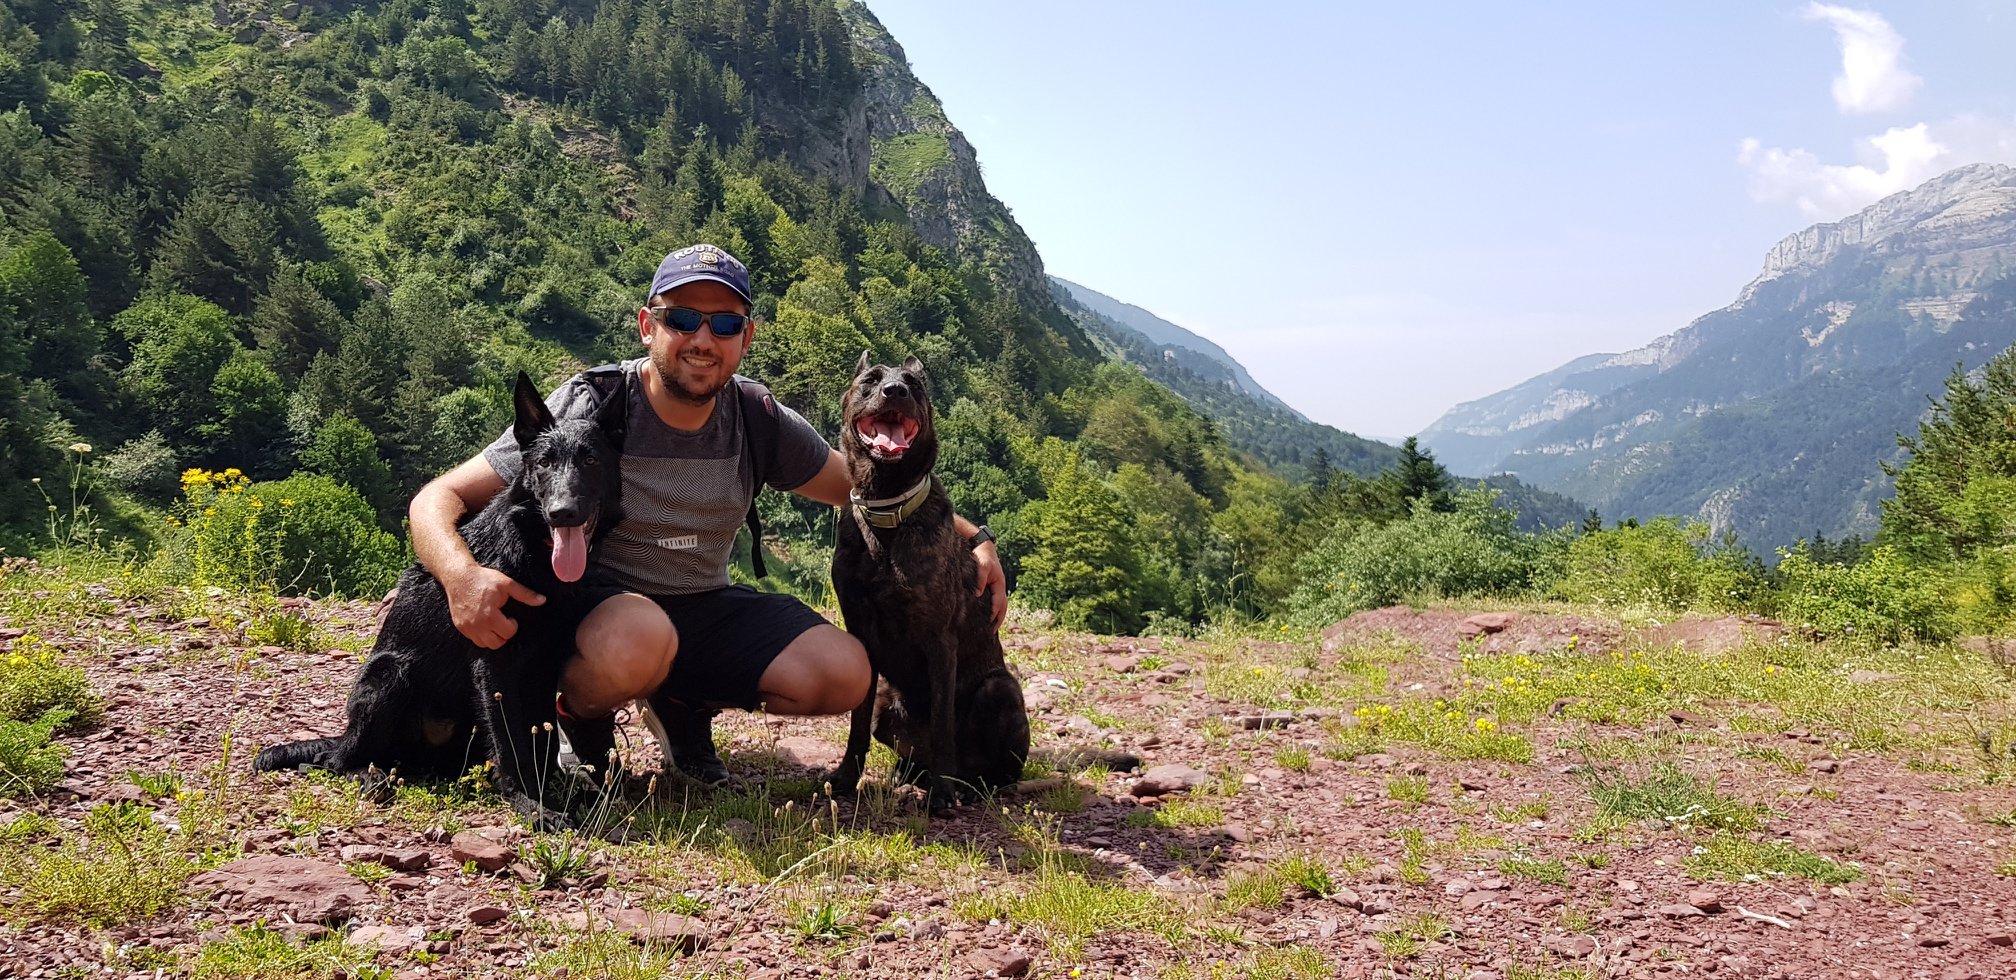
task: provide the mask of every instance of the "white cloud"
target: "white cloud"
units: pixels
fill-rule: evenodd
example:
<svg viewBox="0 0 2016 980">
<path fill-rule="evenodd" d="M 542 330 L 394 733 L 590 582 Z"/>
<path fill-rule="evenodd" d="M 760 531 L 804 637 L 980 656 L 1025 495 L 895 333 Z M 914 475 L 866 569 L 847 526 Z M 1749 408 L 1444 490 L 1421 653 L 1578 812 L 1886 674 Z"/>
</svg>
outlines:
<svg viewBox="0 0 2016 980">
<path fill-rule="evenodd" d="M 1757 138 L 1743 140 L 1737 161 L 1751 171 L 1750 192 L 1761 203 L 1794 203 L 1805 217 L 1827 221 L 1848 215 L 1888 195 L 1911 188 L 1955 167 L 1981 162 L 2016 163 L 2016 121 L 1965 115 L 1938 122 L 1922 122 L 1909 127 L 1894 127 L 1878 135 L 1861 138 L 1854 149 L 1859 162 L 1851 164 L 1825 164 L 1813 152 L 1800 148 L 1764 147 Z"/>
<path fill-rule="evenodd" d="M 1901 57 L 1904 40 L 1884 18 L 1875 12 L 1812 2 L 1803 11 L 1807 19 L 1826 22 L 1836 32 L 1842 56 L 1841 73 L 1833 79 L 1832 93 L 1838 109 L 1844 113 L 1870 113 L 1903 109 L 1924 80 L 1903 67 Z"/>
<path fill-rule="evenodd" d="M 1763 203 L 1793 203 L 1806 218 L 1825 220 L 1840 218 L 1891 194 L 1907 190 L 1956 167 L 1979 162 L 2016 163 L 2016 120 L 1967 115 L 1895 127 L 1854 141 L 1851 163 L 1827 163 L 1805 148 L 1766 147 L 1761 139 L 1747 138 L 1741 142 L 1736 161 L 1750 172 L 1750 196 Z M 1866 113 L 1903 108 L 1924 81 L 1901 65 L 1904 40 L 1879 13 L 1813 2 L 1804 9 L 1806 19 L 1827 23 L 1837 34 L 1842 58 L 1841 72 L 1833 81 L 1832 93 L 1842 113 Z"/>
</svg>

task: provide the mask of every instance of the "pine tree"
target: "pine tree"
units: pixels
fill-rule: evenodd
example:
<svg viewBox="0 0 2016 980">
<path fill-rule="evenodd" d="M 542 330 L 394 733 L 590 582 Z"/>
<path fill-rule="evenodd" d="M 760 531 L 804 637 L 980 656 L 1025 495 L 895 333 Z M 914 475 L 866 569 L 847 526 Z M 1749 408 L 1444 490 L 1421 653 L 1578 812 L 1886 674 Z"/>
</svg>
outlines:
<svg viewBox="0 0 2016 980">
<path fill-rule="evenodd" d="M 1946 381 L 1944 401 L 1935 401 L 1915 437 L 1899 437 L 1899 445 L 1911 455 L 1903 465 L 1884 464 L 1884 471 L 1896 479 L 1895 497 L 1882 503 L 1882 527 L 1877 543 L 1891 545 L 1918 561 L 1939 563 L 1970 560 L 1980 549 L 2016 542 L 2009 528 L 2016 525 L 2016 513 L 2005 513 L 1995 504 L 1996 484 L 2016 479 L 2016 347 L 1992 357 L 1976 383 L 1958 365 Z"/>
<path fill-rule="evenodd" d="M 1419 447 L 1417 437 L 1408 437 L 1402 445 L 1400 459 L 1382 475 L 1382 483 L 1398 504 L 1403 515 L 1417 499 L 1425 499 L 1432 509 L 1445 512 L 1453 509 L 1451 493 L 1452 481 L 1447 471 L 1435 460 L 1430 452 Z"/>
</svg>

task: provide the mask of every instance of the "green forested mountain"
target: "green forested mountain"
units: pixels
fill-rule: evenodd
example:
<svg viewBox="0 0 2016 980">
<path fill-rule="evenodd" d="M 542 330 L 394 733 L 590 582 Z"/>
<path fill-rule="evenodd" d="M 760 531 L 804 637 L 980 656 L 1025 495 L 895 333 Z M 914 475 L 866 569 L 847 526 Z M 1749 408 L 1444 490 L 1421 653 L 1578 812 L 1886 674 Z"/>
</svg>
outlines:
<svg viewBox="0 0 2016 980">
<path fill-rule="evenodd" d="M 1456 407 L 1421 436 L 1458 473 L 1514 471 L 1524 481 L 1589 501 L 1608 517 L 1693 515 L 1765 552 L 1815 534 L 1872 536 L 1891 483 L 1871 462 L 1900 460 L 1896 437 L 1910 432 L 1955 365 L 1972 372 L 2016 338 L 2016 167 L 1982 164 L 1958 169 L 1834 223 L 1815 226 L 1779 242 L 1734 303 L 1634 352 L 1587 357 L 1492 397 Z"/>
<path fill-rule="evenodd" d="M 997 528 L 1020 594 L 1076 624 L 1120 631 L 1223 613 L 1265 614 L 1288 593 L 1297 549 L 1339 511 L 1314 487 L 1248 467 L 1213 423 L 1164 387 L 1105 355 L 1051 297 L 1033 246 L 982 183 L 975 153 L 864 6 L 823 0 L 432 0 L 296 3 L 0 0 L 0 530 L 10 551 L 45 546 L 71 477 L 98 518 L 143 545 L 177 546 L 180 516 L 207 516 L 230 468 L 264 482 L 303 472 L 352 488 L 392 531 L 410 491 L 502 429 L 509 379 L 522 368 L 549 385 L 584 365 L 634 355 L 633 316 L 654 263 L 673 246 L 708 239 L 748 260 L 765 321 L 746 369 L 832 434 L 839 391 L 862 348 L 888 359 L 914 352 L 930 366 L 940 408 L 941 468 L 961 510 Z M 786 587 L 822 589 L 831 515 L 784 495 L 765 495 Z"/>
</svg>

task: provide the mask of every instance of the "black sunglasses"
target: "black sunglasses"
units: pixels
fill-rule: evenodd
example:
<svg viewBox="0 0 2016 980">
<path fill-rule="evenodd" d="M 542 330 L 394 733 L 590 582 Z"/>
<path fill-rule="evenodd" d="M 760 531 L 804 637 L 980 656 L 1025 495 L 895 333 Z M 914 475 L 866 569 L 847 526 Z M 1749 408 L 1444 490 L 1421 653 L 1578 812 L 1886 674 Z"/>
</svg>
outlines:
<svg viewBox="0 0 2016 980">
<path fill-rule="evenodd" d="M 741 313 L 723 312 L 705 313 L 685 307 L 645 307 L 646 312 L 658 326 L 672 329 L 685 334 L 695 333 L 704 325 L 708 326 L 715 337 L 732 338 L 740 335 L 751 318 Z"/>
</svg>

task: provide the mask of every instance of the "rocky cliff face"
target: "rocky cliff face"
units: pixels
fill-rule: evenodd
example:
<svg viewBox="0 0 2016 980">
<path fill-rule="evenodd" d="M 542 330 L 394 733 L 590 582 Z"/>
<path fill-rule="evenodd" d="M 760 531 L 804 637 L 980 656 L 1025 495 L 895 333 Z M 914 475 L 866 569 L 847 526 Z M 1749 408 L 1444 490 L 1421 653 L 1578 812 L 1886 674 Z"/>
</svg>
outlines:
<svg viewBox="0 0 2016 980">
<path fill-rule="evenodd" d="M 1767 253 L 1761 273 L 1739 294 L 1737 305 L 1747 302 L 1762 284 L 1793 272 L 1819 269 L 1849 249 L 1864 245 L 1877 250 L 1915 249 L 1938 252 L 1955 252 L 2000 243 L 2007 230 L 2003 220 L 2016 205 L 2016 168 L 1995 164 L 1976 164 L 1951 171 L 1913 189 L 1890 196 L 1841 221 L 1816 225 L 1781 240 Z"/>
<path fill-rule="evenodd" d="M 840 172 L 873 203 L 880 196 L 905 210 L 922 240 L 959 258 L 976 261 L 1022 303 L 1049 303 L 1049 294 L 1038 252 L 1005 206 L 987 191 L 974 148 L 948 119 L 939 100 L 911 71 L 903 49 L 859 0 L 841 8 L 856 46 L 856 59 L 863 75 L 863 93 L 856 117 L 849 119 L 832 141 Z"/>
<path fill-rule="evenodd" d="M 1422 433 L 1423 442 L 1458 473 L 1510 471 L 1549 490 L 1574 495 L 1618 516 L 1694 512 L 1731 528 L 1788 542 L 1791 536 L 1871 530 L 1875 500 L 1888 488 L 1849 467 L 1874 472 L 1955 363 L 1977 365 L 2016 340 L 2004 293 L 2016 266 L 2016 167 L 1977 164 L 1955 170 L 1840 221 L 1811 227 L 1773 246 L 1758 277 L 1741 289 L 1737 300 L 1634 352 L 1585 357 L 1493 396 L 1456 407 Z M 1765 485 L 1796 488 L 1797 501 L 1763 494 Z M 1740 442 L 1717 446 L 1708 434 L 1740 432 Z M 1824 456 L 1828 472 L 1813 469 Z"/>
</svg>

